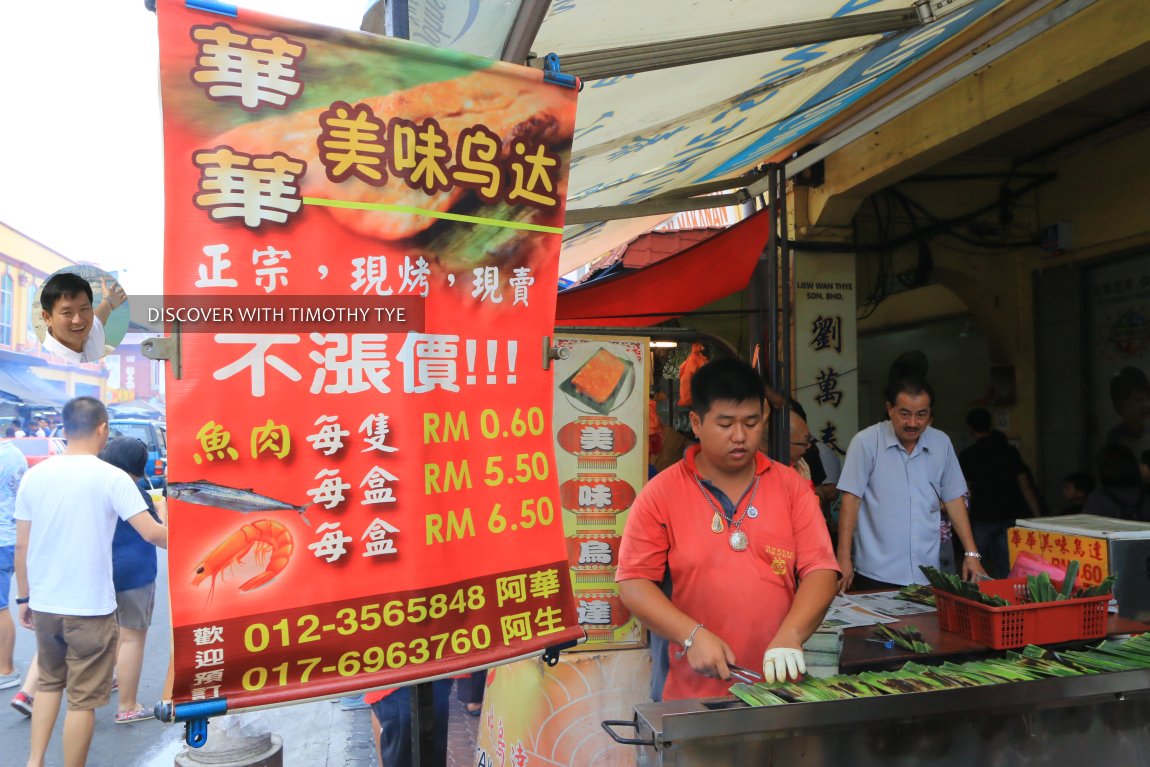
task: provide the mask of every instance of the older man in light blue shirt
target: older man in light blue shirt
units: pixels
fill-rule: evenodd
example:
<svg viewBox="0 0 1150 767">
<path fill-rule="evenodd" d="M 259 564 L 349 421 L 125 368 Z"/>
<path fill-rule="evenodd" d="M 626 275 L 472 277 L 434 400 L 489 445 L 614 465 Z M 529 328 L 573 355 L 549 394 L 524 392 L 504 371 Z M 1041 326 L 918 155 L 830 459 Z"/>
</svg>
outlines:
<svg viewBox="0 0 1150 767">
<path fill-rule="evenodd" d="M 890 419 L 862 430 L 851 440 L 838 484 L 842 495 L 837 556 L 842 574 L 840 589 L 897 587 L 912 583 L 927 584 L 919 565 L 939 566 L 941 506 L 945 507 L 965 551 L 962 569 L 965 578 L 984 573 L 972 533 L 963 496 L 967 490 L 951 440 L 943 433 L 930 427 L 933 392 L 928 382 L 914 378 L 895 381 L 887 392 L 886 408 Z"/>
</svg>

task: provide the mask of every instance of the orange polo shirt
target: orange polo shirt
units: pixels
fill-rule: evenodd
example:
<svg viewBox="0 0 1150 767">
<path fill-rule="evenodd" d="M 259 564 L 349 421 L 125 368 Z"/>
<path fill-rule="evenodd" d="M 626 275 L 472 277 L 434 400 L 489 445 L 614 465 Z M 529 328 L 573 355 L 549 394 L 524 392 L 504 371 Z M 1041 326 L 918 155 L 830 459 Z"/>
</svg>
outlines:
<svg viewBox="0 0 1150 767">
<path fill-rule="evenodd" d="M 741 528 L 750 541 L 747 550 L 736 552 L 729 545 L 729 529 L 718 535 L 710 529 L 714 511 L 696 482 L 695 459 L 701 448 L 691 446 L 681 461 L 652 478 L 632 505 L 622 540 L 616 581 L 639 579 L 661 582 L 668 567 L 673 581 L 673 604 L 732 646 L 738 664 L 758 670 L 764 653 L 792 605 L 798 579 L 815 570 L 839 570 L 826 525 L 811 485 L 790 468 L 756 452 L 756 476 L 760 479 L 754 502 L 759 514 L 754 519 L 743 516 L 750 500 L 749 488 L 737 502 L 735 519 L 744 519 Z M 664 700 L 720 696 L 726 695 L 731 682 L 703 677 L 692 670 L 686 658 L 676 657 L 684 637 L 673 637 L 670 647 L 670 670 L 664 690 Z M 712 496 L 715 506 L 722 512 L 722 505 Z"/>
</svg>

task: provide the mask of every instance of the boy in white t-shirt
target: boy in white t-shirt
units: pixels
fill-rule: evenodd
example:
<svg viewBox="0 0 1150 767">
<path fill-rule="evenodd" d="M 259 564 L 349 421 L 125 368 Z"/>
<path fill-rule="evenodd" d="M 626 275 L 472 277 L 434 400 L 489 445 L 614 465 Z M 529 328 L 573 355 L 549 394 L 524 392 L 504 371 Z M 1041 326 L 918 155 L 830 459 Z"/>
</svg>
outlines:
<svg viewBox="0 0 1150 767">
<path fill-rule="evenodd" d="M 47 459 L 27 471 L 17 493 L 15 515 L 17 531 L 15 558 L 20 625 L 36 631 L 40 679 L 32 715 L 29 765 L 43 761 L 64 691 L 69 695 L 63 741 L 66 764 L 84 764 L 95 722 L 94 710 L 109 702 L 117 641 L 116 602 L 112 573 L 111 544 L 117 518 L 126 520 L 149 542 L 166 549 L 167 530 L 153 520 L 130 476 L 96 457 L 108 440 L 108 412 L 101 402 L 87 396 L 68 401 L 63 410 L 64 427 L 69 438 L 65 453 Z"/>
</svg>

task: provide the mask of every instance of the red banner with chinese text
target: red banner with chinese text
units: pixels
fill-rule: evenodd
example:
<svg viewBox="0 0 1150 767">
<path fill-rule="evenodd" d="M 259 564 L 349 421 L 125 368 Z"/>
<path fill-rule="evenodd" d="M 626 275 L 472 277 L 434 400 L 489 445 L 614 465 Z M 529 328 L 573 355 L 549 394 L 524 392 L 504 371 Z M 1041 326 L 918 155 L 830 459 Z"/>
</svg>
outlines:
<svg viewBox="0 0 1150 767">
<path fill-rule="evenodd" d="M 159 8 L 166 179 L 165 302 L 162 318 L 180 339 L 180 376 L 168 378 L 170 538 L 169 571 L 174 637 L 175 703 L 226 697 L 230 710 L 434 678 L 519 657 L 580 637 L 562 529 L 551 428 L 553 378 L 542 365 L 543 339 L 553 327 L 566 176 L 575 112 L 575 91 L 544 82 L 538 71 L 395 40 L 239 11 L 231 16 L 161 0 Z"/>
</svg>

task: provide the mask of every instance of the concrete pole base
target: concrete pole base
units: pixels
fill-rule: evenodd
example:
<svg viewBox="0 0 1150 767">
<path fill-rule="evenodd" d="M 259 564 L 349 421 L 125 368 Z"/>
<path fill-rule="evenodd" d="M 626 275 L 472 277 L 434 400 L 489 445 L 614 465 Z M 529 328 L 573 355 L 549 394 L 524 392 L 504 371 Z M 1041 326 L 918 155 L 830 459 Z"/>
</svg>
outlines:
<svg viewBox="0 0 1150 767">
<path fill-rule="evenodd" d="M 238 739 L 223 739 L 227 741 L 222 748 L 210 749 L 213 737 L 209 734 L 208 745 L 201 749 L 186 748 L 175 758 L 175 767 L 202 767 L 206 766 L 219 767 L 283 767 L 283 745 L 281 736 L 269 733 L 263 735 Z"/>
</svg>

